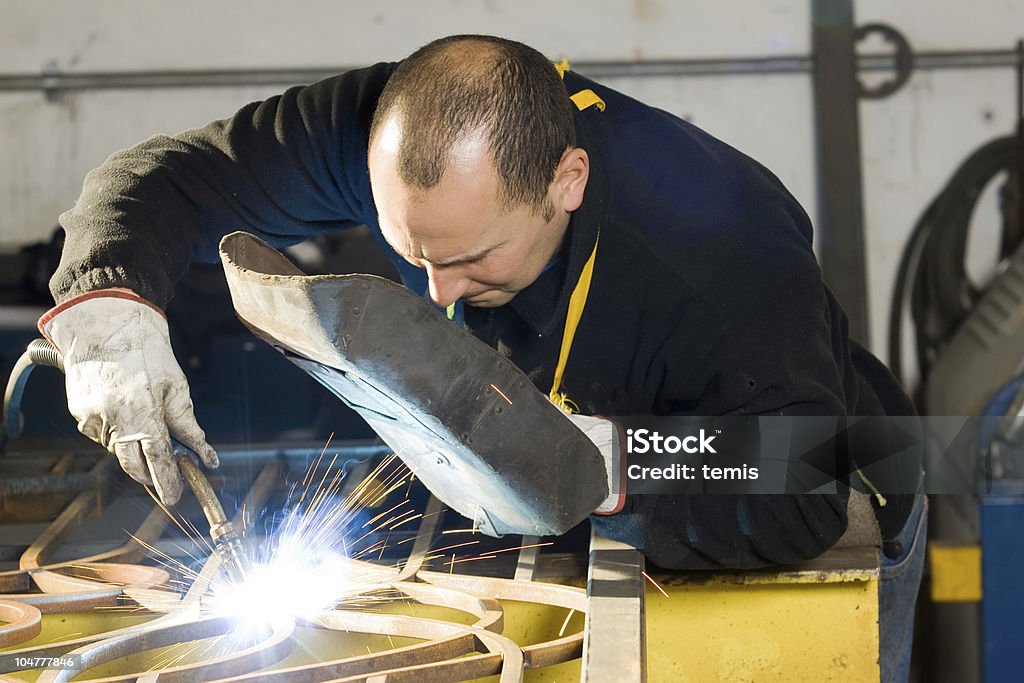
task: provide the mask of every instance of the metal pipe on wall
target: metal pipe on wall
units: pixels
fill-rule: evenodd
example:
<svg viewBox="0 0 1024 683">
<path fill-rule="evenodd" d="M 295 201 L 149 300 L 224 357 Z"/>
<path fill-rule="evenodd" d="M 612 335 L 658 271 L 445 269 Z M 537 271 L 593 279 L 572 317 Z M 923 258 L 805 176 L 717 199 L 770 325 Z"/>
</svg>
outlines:
<svg viewBox="0 0 1024 683">
<path fill-rule="evenodd" d="M 812 0 L 812 46 L 815 57 L 813 72 L 813 91 L 815 115 L 819 208 L 816 223 L 816 237 L 823 277 L 847 313 L 850 337 L 868 346 L 869 340 L 867 293 L 858 101 L 860 88 L 857 80 L 852 0 Z"/>
<path fill-rule="evenodd" d="M 257 86 L 307 83 L 355 68 L 350 66 L 296 68 L 229 69 L 185 71 L 160 70 L 91 72 L 67 72 L 50 63 L 38 73 L 0 74 L 0 92 L 25 91 L 57 92 L 102 89 L 130 89 Z M 811 74 L 814 60 L 805 54 L 756 57 L 636 61 L 573 61 L 574 69 L 588 76 L 598 78 L 692 77 L 780 74 Z M 1013 68 L 1016 63 L 1016 50 L 977 50 L 913 53 L 914 68 L 918 70 L 943 70 Z M 887 54 L 857 55 L 856 67 L 859 72 L 878 72 L 893 70 L 893 57 Z"/>
</svg>

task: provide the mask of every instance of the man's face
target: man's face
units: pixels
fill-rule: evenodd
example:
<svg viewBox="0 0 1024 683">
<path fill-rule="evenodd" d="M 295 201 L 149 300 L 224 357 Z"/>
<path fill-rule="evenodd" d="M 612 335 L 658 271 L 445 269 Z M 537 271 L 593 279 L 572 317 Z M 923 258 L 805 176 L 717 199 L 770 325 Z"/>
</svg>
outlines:
<svg viewBox="0 0 1024 683">
<path fill-rule="evenodd" d="M 455 144 L 448 167 L 438 184 L 426 191 L 408 187 L 398 174 L 398 145 L 401 133 L 393 115 L 380 128 L 369 148 L 369 171 L 382 234 L 391 247 L 411 264 L 427 271 L 430 298 L 443 308 L 462 298 L 466 305 L 489 308 L 504 305 L 536 279 L 559 248 L 568 223 L 569 214 L 580 202 L 565 202 L 564 189 L 557 176 L 547 196 L 553 211 L 537 211 L 526 205 L 503 209 L 499 196 L 499 180 L 485 142 L 477 136 Z M 541 213 L 554 214 L 548 219 Z"/>
</svg>

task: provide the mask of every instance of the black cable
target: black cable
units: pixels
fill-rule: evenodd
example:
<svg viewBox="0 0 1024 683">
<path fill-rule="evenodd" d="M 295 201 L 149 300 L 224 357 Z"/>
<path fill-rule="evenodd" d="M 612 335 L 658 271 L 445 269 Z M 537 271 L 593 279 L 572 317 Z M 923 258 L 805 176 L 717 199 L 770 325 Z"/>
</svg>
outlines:
<svg viewBox="0 0 1024 683">
<path fill-rule="evenodd" d="M 2 416 L 0 416 L 0 450 L 4 449 L 9 440 L 16 439 L 21 434 L 23 423 L 20 405 L 25 386 L 33 368 L 40 364 L 58 368 L 63 372 L 63 358 L 60 352 L 52 343 L 45 339 L 35 339 L 30 342 L 26 350 L 15 363 L 5 389 Z"/>
<path fill-rule="evenodd" d="M 889 361 L 894 375 L 906 386 L 902 363 L 903 332 L 902 319 L 910 288 L 910 308 L 915 330 L 915 347 L 922 386 L 938 353 L 970 311 L 981 294 L 972 284 L 966 272 L 965 256 L 970 220 L 977 202 L 986 185 L 1000 173 L 1011 170 L 1015 166 L 1018 144 L 1016 136 L 1007 136 L 990 141 L 974 152 L 961 164 L 943 189 L 933 200 L 915 225 L 901 257 L 891 301 L 889 321 Z"/>
</svg>

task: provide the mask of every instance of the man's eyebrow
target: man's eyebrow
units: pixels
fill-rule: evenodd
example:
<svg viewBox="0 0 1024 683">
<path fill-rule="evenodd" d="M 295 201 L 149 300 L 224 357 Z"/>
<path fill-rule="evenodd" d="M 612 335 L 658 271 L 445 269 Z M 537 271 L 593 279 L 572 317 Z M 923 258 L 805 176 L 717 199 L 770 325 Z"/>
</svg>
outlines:
<svg viewBox="0 0 1024 683">
<path fill-rule="evenodd" d="M 433 265 L 437 267 L 444 267 L 469 264 L 481 261 L 502 244 L 497 244 L 470 255 L 452 259 L 436 261 L 425 259 Z"/>
</svg>

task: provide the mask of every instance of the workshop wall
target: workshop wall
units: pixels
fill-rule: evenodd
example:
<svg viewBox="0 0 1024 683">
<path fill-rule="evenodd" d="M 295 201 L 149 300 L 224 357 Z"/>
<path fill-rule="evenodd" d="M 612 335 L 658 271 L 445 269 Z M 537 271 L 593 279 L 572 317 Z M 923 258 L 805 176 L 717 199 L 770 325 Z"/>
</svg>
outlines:
<svg viewBox="0 0 1024 683">
<path fill-rule="evenodd" d="M 282 68 L 339 68 L 397 59 L 436 36 L 461 32 L 495 33 L 529 43 L 556 59 L 565 56 L 576 62 L 786 56 L 806 56 L 810 48 L 810 3 L 806 0 L 783 0 L 718 3 L 673 0 L 521 2 L 450 0 L 428 4 L 411 0 L 381 0 L 371 3 L 308 0 L 303 2 L 179 0 L 173 4 L 116 0 L 26 2 L 0 0 L 0 76 L 37 74 L 46 69 L 70 73 Z M 179 131 L 227 114 L 245 102 L 281 91 L 285 84 L 241 87 L 95 89 L 45 94 L 38 90 L 0 90 L 0 250 L 49 238 L 58 214 L 73 203 L 85 173 L 114 151 L 155 133 Z M 860 105 L 873 348 L 883 353 L 890 286 L 904 241 L 916 218 L 961 160 L 983 142 L 1014 129 L 1014 82 L 1011 68 L 915 72 L 907 86 L 887 99 L 864 102 Z M 810 74 L 679 76 L 617 76 L 602 81 L 687 118 L 768 165 L 785 182 L 813 217 L 816 209 L 812 96 Z M 1024 26 L 1024 5 L 1007 0 L 980 0 L 974 3 L 861 0 L 854 5 L 857 22 L 886 21 L 904 33 L 916 50 L 1009 49 Z M 972 254 L 979 278 L 992 262 L 998 221 L 992 198 L 979 212 L 979 238 Z"/>
</svg>

